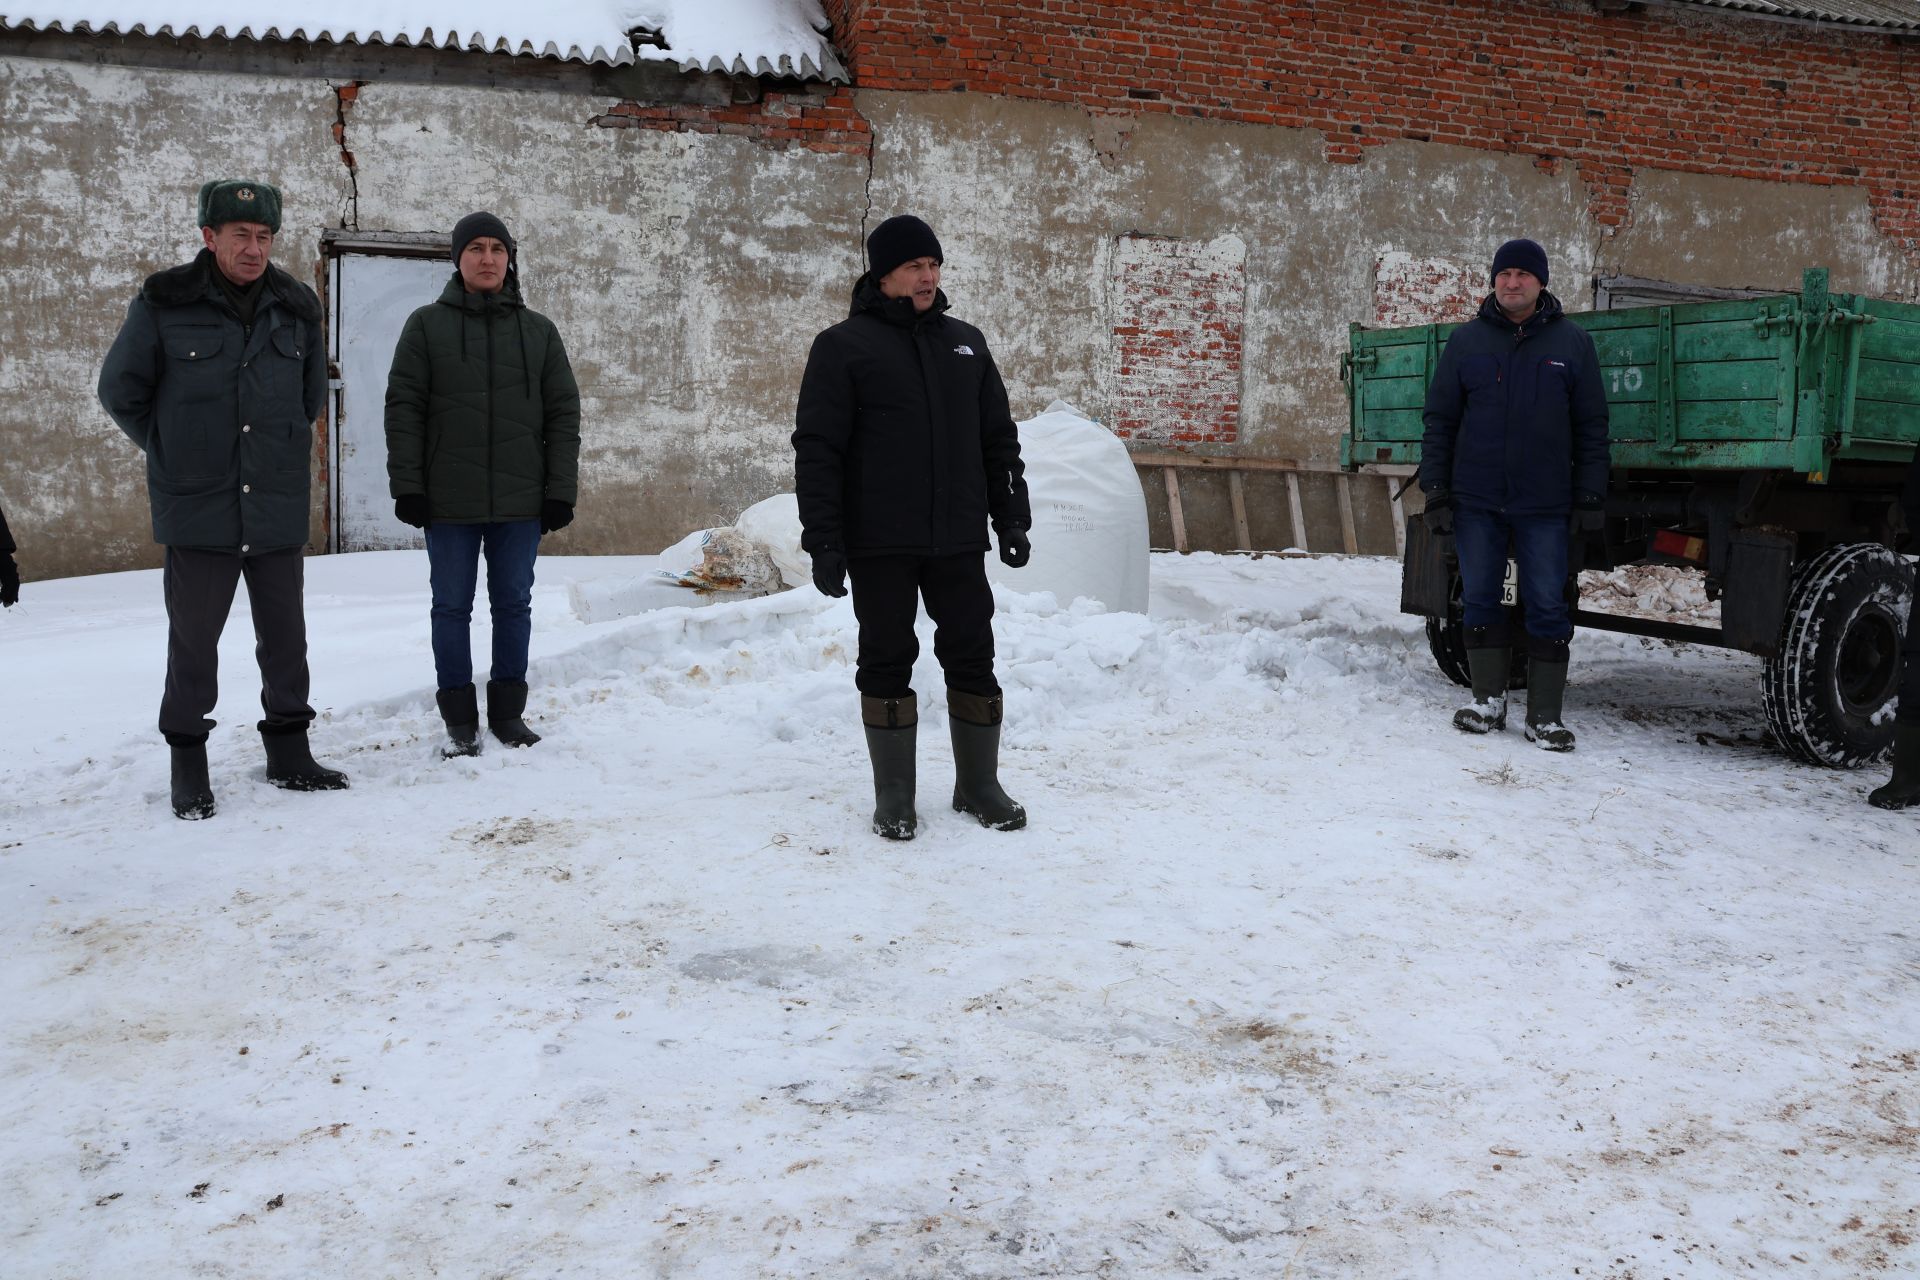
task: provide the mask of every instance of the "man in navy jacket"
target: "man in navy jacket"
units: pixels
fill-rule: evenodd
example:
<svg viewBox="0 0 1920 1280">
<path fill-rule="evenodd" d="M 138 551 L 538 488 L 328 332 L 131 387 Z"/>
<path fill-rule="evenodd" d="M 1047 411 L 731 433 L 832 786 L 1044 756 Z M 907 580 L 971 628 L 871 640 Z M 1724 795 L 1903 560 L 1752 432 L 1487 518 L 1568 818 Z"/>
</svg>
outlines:
<svg viewBox="0 0 1920 1280">
<path fill-rule="evenodd" d="M 1455 329 L 1441 357 L 1425 401 L 1420 484 L 1427 497 L 1425 521 L 1429 531 L 1457 552 L 1462 585 L 1466 647 L 1475 701 L 1454 715 L 1456 728 L 1482 734 L 1504 728 L 1511 642 L 1501 595 L 1510 546 L 1517 565 L 1529 655 L 1527 739 L 1550 751 L 1572 751 L 1575 737 L 1561 722 L 1571 624 L 1564 596 L 1571 528 L 1600 529 L 1609 468 L 1608 413 L 1594 340 L 1566 318 L 1560 303 L 1546 288 L 1550 272 L 1545 251 L 1530 239 L 1503 243 L 1491 262 L 1492 290 L 1474 320 Z"/>
<path fill-rule="evenodd" d="M 916 699 L 909 682 L 919 649 L 913 624 L 921 601 L 935 623 L 934 652 L 944 671 L 956 772 L 953 806 L 1000 830 L 1024 826 L 1026 811 L 1007 796 L 996 778 L 1003 696 L 993 673 L 992 594 L 983 566 L 991 523 L 1001 560 L 1015 569 L 1028 563 L 1031 516 L 1018 439 L 1004 385 L 981 331 L 950 316 L 939 283 L 944 252 L 930 227 L 917 217 L 899 216 L 882 221 L 866 242 L 869 269 L 855 284 L 850 317 L 815 337 L 800 388 L 794 434 L 797 500 L 815 585 L 827 596 L 844 596 L 849 575 L 859 630 L 856 676 L 876 786 L 875 832 L 892 839 L 912 839 L 918 821 L 914 810 Z"/>
</svg>

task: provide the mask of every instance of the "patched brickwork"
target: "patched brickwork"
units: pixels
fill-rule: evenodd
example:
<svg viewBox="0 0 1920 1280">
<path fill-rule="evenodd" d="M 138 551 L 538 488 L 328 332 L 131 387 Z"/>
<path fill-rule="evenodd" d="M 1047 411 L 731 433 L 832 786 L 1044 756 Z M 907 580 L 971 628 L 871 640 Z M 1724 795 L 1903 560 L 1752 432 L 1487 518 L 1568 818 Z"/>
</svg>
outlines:
<svg viewBox="0 0 1920 1280">
<path fill-rule="evenodd" d="M 1205 243 L 1154 236 L 1130 235 L 1117 238 L 1111 245 L 1109 281 L 1115 375 L 1111 429 L 1121 438 L 1182 444 L 1235 442 L 1238 433 L 1246 279 L 1244 242 L 1231 236 Z"/>
<path fill-rule="evenodd" d="M 1150 5 L 1107 0 L 940 0 L 826 0 L 836 40 L 863 89 L 966 91 L 1077 104 L 1095 112 L 1164 113 L 1319 130 L 1330 162 L 1357 163 L 1369 148 L 1403 138 L 1536 156 L 1544 169 L 1575 161 L 1596 223 L 1609 232 L 1630 222 L 1632 170 L 1643 167 L 1765 180 L 1865 188 L 1881 229 L 1910 252 L 1920 252 L 1920 133 L 1912 114 L 1920 89 L 1920 48 L 1889 35 L 1653 5 L 1603 13 L 1587 0 L 1162 0 Z"/>
<path fill-rule="evenodd" d="M 1402 251 L 1386 251 L 1375 262 L 1373 327 L 1394 327 L 1463 321 L 1473 318 L 1490 288 L 1486 266 L 1460 263 L 1446 258 L 1417 258 Z"/>
<path fill-rule="evenodd" d="M 591 120 L 600 127 L 743 136 L 778 150 L 794 146 L 821 153 L 867 154 L 872 143 L 869 122 L 856 110 L 852 91 L 844 86 L 811 85 L 792 92 L 769 91 L 759 102 L 725 107 L 649 105 L 624 100 Z"/>
</svg>

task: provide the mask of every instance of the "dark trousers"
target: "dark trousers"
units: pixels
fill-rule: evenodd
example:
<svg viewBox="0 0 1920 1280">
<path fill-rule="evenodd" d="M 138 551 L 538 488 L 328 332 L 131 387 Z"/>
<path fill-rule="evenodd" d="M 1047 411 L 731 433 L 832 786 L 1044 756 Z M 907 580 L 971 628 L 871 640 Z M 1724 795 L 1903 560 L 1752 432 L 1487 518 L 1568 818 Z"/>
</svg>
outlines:
<svg viewBox="0 0 1920 1280">
<path fill-rule="evenodd" d="M 1896 720 L 1920 725 L 1920 572 L 1917 572 L 1902 648 L 1903 660 L 1903 672 L 1896 712 Z"/>
<path fill-rule="evenodd" d="M 914 627 L 920 601 L 935 624 L 934 651 L 950 688 L 989 697 L 1001 693 L 993 674 L 992 593 L 986 576 L 984 552 L 939 557 L 885 556 L 853 558 L 849 562 L 851 593 L 859 628 L 856 686 L 864 696 L 897 699 L 911 693 L 911 674 L 920 649 Z"/>
<path fill-rule="evenodd" d="M 303 604 L 304 567 L 301 549 L 295 548 L 249 556 L 172 547 L 165 548 L 163 584 L 169 622 L 167 675 L 158 724 L 163 735 L 202 739 L 217 723 L 208 716 L 218 701 L 218 643 L 228 619 L 239 579 L 246 577 L 262 685 L 264 724 L 270 729 L 311 723 L 315 714 L 308 701 L 310 684 Z"/>
<path fill-rule="evenodd" d="M 506 682 L 525 682 L 531 631 L 531 594 L 540 535 L 537 519 L 471 524 L 432 523 L 425 532 L 429 563 L 431 596 L 431 640 L 439 689 L 458 689 L 473 682 L 470 628 L 480 557 L 484 549 L 492 628 L 491 679 Z"/>
<path fill-rule="evenodd" d="M 1545 642 L 1567 641 L 1573 630 L 1563 594 L 1569 561 L 1569 527 L 1567 514 L 1530 516 L 1513 515 L 1464 507 L 1455 512 L 1455 539 L 1462 582 L 1463 626 L 1504 629 L 1507 616 L 1501 597 L 1511 539 L 1528 635 Z"/>
</svg>

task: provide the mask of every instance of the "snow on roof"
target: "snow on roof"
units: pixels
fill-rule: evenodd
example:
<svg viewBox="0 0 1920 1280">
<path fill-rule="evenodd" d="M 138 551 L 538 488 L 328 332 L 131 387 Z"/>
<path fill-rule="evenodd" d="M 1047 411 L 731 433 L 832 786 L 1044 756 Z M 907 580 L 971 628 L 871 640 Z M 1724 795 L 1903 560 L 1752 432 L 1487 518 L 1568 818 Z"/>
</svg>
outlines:
<svg viewBox="0 0 1920 1280">
<path fill-rule="evenodd" d="M 1920 0 L 1827 0 L 1823 3 L 1782 3 L 1775 0 L 1680 0 L 1684 3 L 1699 4 L 1769 16 L 1901 30 L 1920 30 Z"/>
<path fill-rule="evenodd" d="M 684 70 L 841 81 L 849 79 L 827 37 L 828 22 L 819 0 L 553 0 L 529 5 L 522 0 L 471 0 L 444 10 L 417 0 L 27 0 L 27 7 L 0 15 L 0 28 L 106 34 L 329 42 L 347 44 L 439 47 L 616 65 L 645 60 L 671 62 Z M 634 46 L 627 35 L 637 27 L 659 32 L 667 47 Z"/>
</svg>

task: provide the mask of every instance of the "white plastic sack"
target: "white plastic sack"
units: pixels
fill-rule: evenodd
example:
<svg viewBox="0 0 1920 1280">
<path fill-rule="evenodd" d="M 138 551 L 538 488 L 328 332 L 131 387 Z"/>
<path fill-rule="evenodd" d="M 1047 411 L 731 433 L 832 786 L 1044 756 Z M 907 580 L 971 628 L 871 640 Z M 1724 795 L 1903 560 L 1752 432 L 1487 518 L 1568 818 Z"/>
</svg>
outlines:
<svg viewBox="0 0 1920 1280">
<path fill-rule="evenodd" d="M 622 582 L 569 583 L 569 602 L 576 617 L 587 623 L 607 621 L 658 608 L 699 606 L 729 599 L 745 599 L 775 593 L 787 585 L 769 550 L 734 526 L 696 531 L 661 552 L 657 569 Z"/>
<path fill-rule="evenodd" d="M 755 504 L 742 513 L 734 523 L 735 530 L 765 552 L 771 559 L 786 586 L 795 587 L 807 584 L 811 579 L 811 559 L 801 548 L 802 531 L 796 495 L 782 492 Z"/>
<path fill-rule="evenodd" d="M 987 562 L 990 580 L 1019 592 L 1051 591 L 1063 606 L 1080 596 L 1096 600 L 1111 611 L 1147 613 L 1149 590 L 1149 534 L 1145 497 L 1124 443 L 1066 401 L 1055 401 L 1039 416 L 1019 423 L 1019 435 L 1033 515 L 1031 562 L 1023 569 L 1009 569 L 992 553 Z"/>
</svg>

